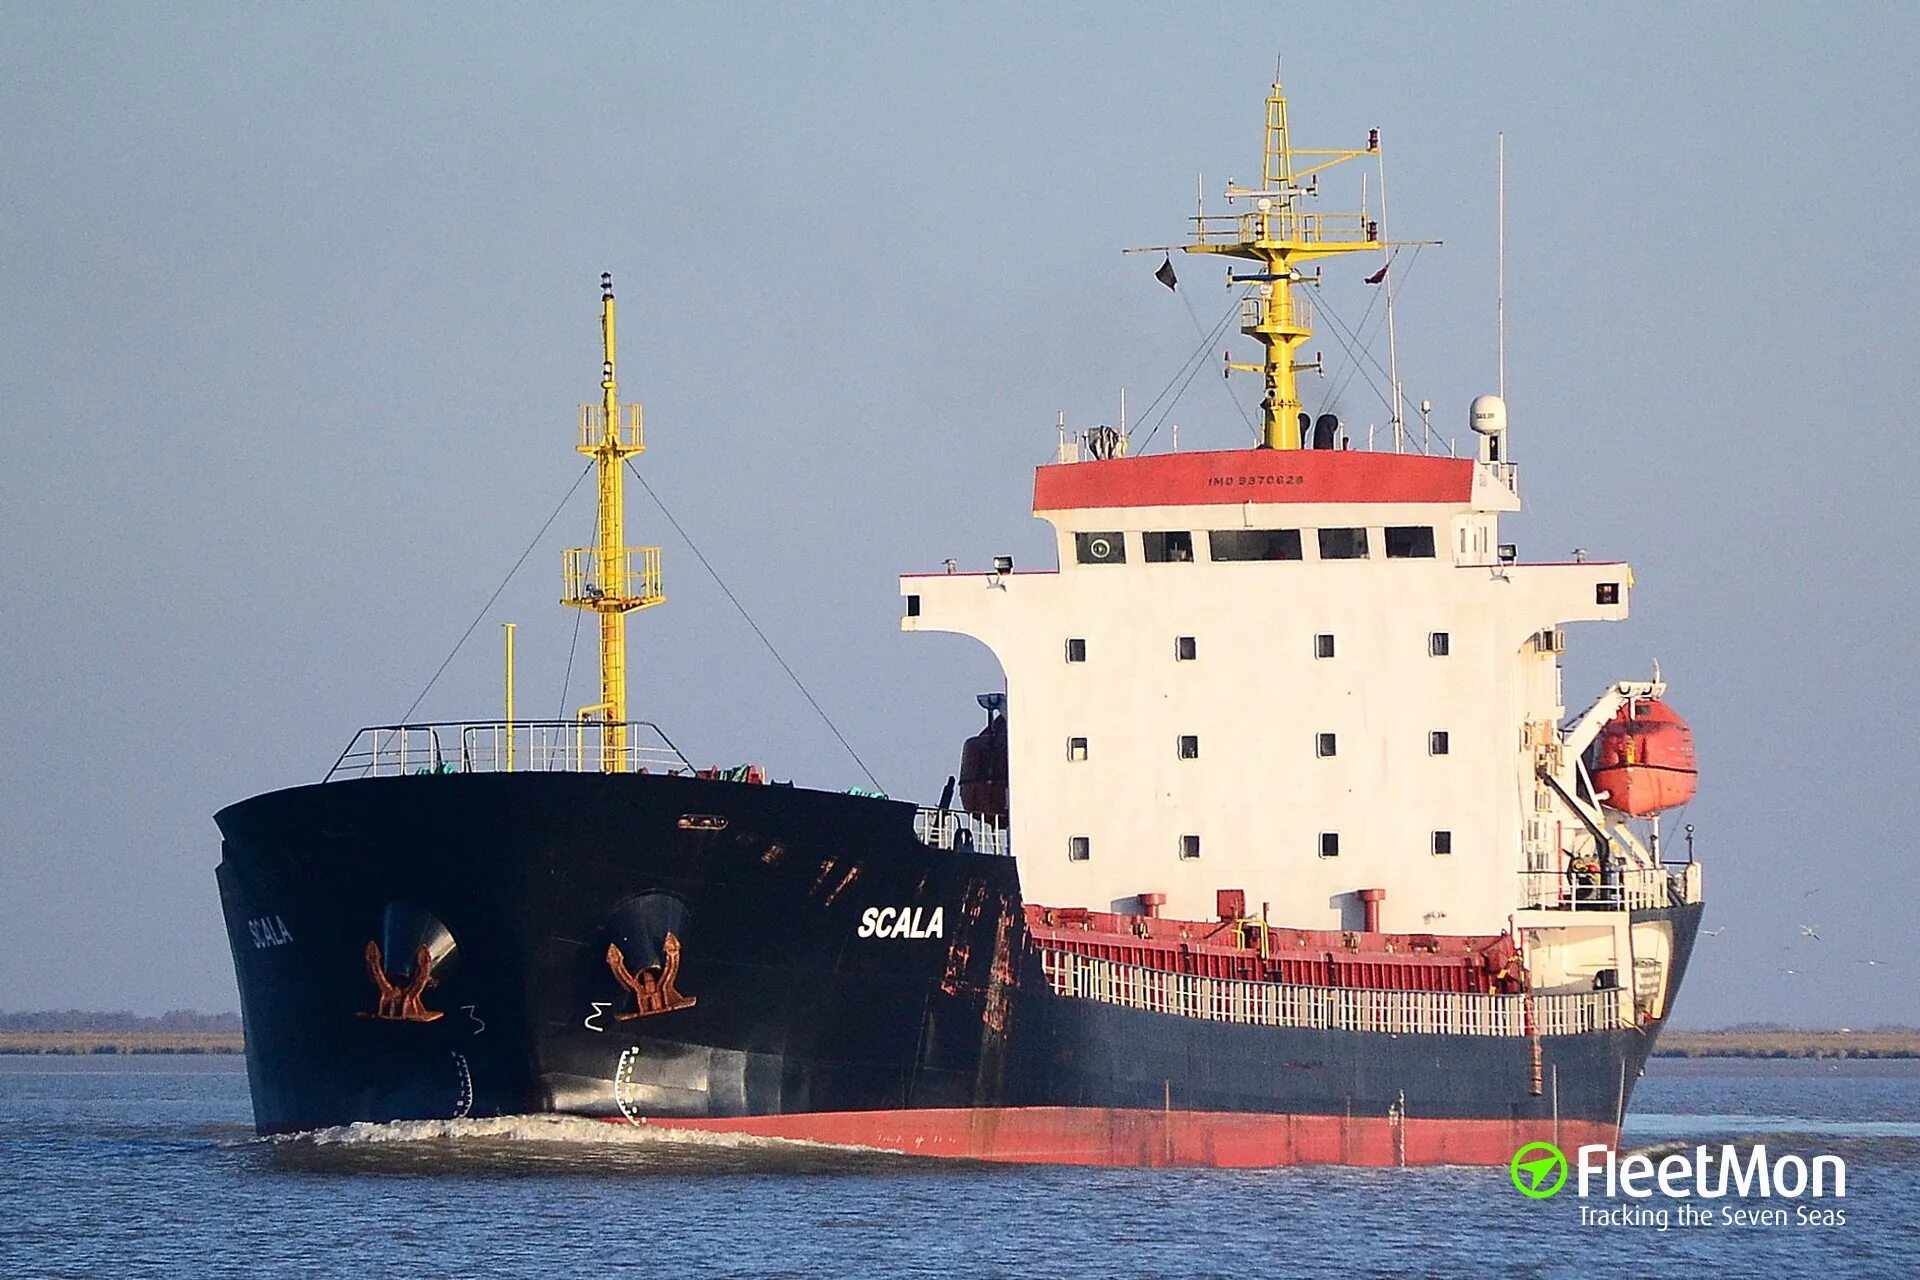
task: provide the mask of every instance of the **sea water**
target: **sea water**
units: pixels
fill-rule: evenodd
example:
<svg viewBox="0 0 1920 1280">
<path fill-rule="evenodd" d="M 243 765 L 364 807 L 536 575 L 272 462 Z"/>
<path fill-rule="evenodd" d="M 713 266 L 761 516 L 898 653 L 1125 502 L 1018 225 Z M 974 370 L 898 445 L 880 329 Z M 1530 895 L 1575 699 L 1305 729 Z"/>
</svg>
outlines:
<svg viewBox="0 0 1920 1280">
<path fill-rule="evenodd" d="M 1705 1144 L 1765 1142 L 1773 1154 L 1838 1155 L 1848 1164 L 1845 1200 L 1744 1202 L 1787 1212 L 1735 1223 L 1679 1224 L 1679 1202 L 1523 1197 L 1505 1169 L 1114 1170 L 946 1164 L 724 1135 L 679 1135 L 548 1117 L 353 1126 L 279 1140 L 252 1136 L 244 1070 L 238 1058 L 0 1057 L 0 1275 L 461 1275 L 1022 1276 L 1477 1276 L 1720 1275 L 1920 1276 L 1920 1062 L 1655 1061 L 1637 1092 L 1625 1142 L 1661 1154 Z M 1800 1206 L 1845 1210 L 1839 1226 L 1797 1222 Z"/>
</svg>

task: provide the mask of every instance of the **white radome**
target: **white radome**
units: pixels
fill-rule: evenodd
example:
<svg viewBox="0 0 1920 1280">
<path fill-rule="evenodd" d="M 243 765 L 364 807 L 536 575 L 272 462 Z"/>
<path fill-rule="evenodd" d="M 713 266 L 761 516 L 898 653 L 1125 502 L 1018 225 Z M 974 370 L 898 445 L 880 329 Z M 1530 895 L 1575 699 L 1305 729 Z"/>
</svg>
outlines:
<svg viewBox="0 0 1920 1280">
<path fill-rule="evenodd" d="M 1505 432 L 1507 425 L 1507 410 L 1503 399 L 1495 395 L 1479 395 L 1470 404 L 1470 423 L 1473 430 L 1484 435 L 1497 435 Z"/>
</svg>

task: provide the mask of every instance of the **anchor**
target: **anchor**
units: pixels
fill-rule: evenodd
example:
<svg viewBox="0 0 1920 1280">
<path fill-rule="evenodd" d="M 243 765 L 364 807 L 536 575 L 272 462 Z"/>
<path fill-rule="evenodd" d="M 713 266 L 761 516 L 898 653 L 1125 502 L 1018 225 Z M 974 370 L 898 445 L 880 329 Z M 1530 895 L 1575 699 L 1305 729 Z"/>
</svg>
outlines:
<svg viewBox="0 0 1920 1280">
<path fill-rule="evenodd" d="M 667 932 L 662 945 L 664 961 L 658 968 L 646 967 L 636 974 L 628 968 L 625 954 L 617 943 L 609 943 L 606 958 L 609 969 L 622 986 L 633 994 L 636 1005 L 634 1011 L 617 1015 L 617 1021 L 626 1021 L 692 1007 L 697 1003 L 697 998 L 683 995 L 675 987 L 680 966 L 681 944 L 674 933 Z"/>
<path fill-rule="evenodd" d="M 442 1012 L 425 1009 L 423 998 L 425 990 L 437 982 L 432 976 L 433 959 L 429 948 L 423 944 L 415 952 L 415 966 L 413 976 L 403 985 L 396 985 L 385 972 L 380 944 L 371 940 L 365 945 L 364 956 L 367 970 L 379 992 L 378 1004 L 375 1013 L 359 1012 L 358 1017 L 394 1021 L 417 1022 L 432 1022 L 444 1016 Z"/>
</svg>

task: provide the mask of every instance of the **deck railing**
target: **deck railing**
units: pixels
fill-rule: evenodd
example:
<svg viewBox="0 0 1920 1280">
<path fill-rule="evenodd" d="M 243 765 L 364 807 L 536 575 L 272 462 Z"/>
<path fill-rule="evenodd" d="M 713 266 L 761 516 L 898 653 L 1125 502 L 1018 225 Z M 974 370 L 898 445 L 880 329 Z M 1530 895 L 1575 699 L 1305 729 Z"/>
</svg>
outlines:
<svg viewBox="0 0 1920 1280">
<path fill-rule="evenodd" d="M 620 602 L 630 607 L 644 607 L 664 601 L 661 547 L 623 547 L 612 570 L 611 581 L 603 575 L 599 547 L 567 548 L 563 554 L 564 603 L 577 607 L 592 608 L 604 601 Z"/>
<path fill-rule="evenodd" d="M 1312 331 L 1313 325 L 1311 302 L 1305 297 L 1293 297 L 1285 307 L 1276 307 L 1258 293 L 1251 293 L 1242 299 L 1242 330 L 1258 329 L 1270 323 L 1278 327 Z"/>
<path fill-rule="evenodd" d="M 1511 491 L 1517 492 L 1517 464 L 1506 462 L 1483 462 L 1479 464 L 1496 481 Z"/>
<path fill-rule="evenodd" d="M 596 449 L 606 442 L 608 421 L 605 408 L 601 403 L 579 405 L 579 449 L 584 450 Z M 626 404 L 616 416 L 613 423 L 614 442 L 628 448 L 638 449 L 644 447 L 642 406 L 638 404 Z"/>
<path fill-rule="evenodd" d="M 914 823 L 915 835 L 925 844 L 933 848 L 948 850 L 958 849 L 1003 856 L 1012 853 L 1006 825 L 986 817 L 966 814 L 956 811 L 922 807 L 916 811 Z"/>
<path fill-rule="evenodd" d="M 413 774 L 503 772 L 604 772 L 608 740 L 625 747 L 625 767 L 628 772 L 693 773 L 695 768 L 655 724 L 640 721 L 610 724 L 594 721 L 516 721 L 509 725 L 503 722 L 440 722 L 362 728 L 326 775 L 324 781 Z"/>
<path fill-rule="evenodd" d="M 1390 1033 L 1508 1036 L 1575 1034 L 1623 1027 L 1620 991 L 1608 990 L 1533 996 L 1319 987 L 1216 978 L 1127 965 L 1051 948 L 1040 949 L 1043 969 L 1054 994 L 1189 1018 L 1272 1027 Z M 1529 1027 L 1527 1005 L 1532 999 L 1534 1028 Z"/>
<path fill-rule="evenodd" d="M 1358 213 L 1308 212 L 1287 204 L 1276 204 L 1271 210 L 1190 215 L 1197 243 L 1255 242 L 1271 238 L 1331 243 L 1363 241 L 1369 237 L 1370 229 L 1366 216 Z"/>
<path fill-rule="evenodd" d="M 1525 908 L 1611 911 L 1678 906 L 1690 901 L 1687 875 L 1661 867 L 1623 867 L 1606 870 L 1598 883 L 1585 883 L 1561 871 L 1522 871 L 1521 905 Z"/>
</svg>

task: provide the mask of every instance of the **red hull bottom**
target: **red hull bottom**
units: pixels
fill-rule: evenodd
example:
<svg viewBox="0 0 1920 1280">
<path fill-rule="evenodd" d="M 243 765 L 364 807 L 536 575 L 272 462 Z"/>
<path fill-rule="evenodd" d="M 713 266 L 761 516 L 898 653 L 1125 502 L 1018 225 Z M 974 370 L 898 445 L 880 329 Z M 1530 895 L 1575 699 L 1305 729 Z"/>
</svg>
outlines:
<svg viewBox="0 0 1920 1280">
<path fill-rule="evenodd" d="M 918 1156 L 1003 1162 L 1109 1166 L 1251 1168 L 1322 1164 L 1385 1167 L 1409 1165 L 1505 1165 L 1526 1142 L 1551 1141 L 1569 1152 L 1588 1144 L 1616 1145 L 1618 1127 L 1595 1121 L 1528 1121 L 1485 1119 L 1437 1119 L 1136 1110 L 1090 1107 L 1028 1107 L 1024 1108 L 964 1108 L 794 1114 L 710 1119 L 638 1118 L 630 1123 L 650 1128 L 732 1133 L 898 1152 Z"/>
</svg>

